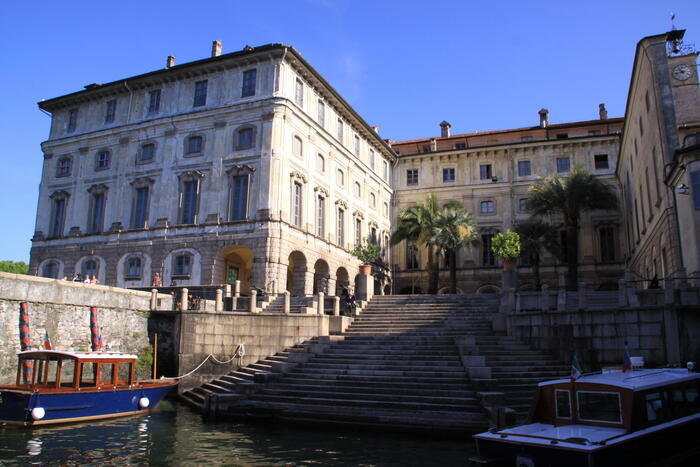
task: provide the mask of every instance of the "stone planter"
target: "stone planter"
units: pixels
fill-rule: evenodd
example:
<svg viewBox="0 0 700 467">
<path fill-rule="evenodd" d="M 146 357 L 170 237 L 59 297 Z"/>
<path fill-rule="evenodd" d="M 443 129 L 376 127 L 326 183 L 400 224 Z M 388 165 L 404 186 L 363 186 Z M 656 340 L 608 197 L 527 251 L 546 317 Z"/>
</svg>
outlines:
<svg viewBox="0 0 700 467">
<path fill-rule="evenodd" d="M 372 266 L 368 264 L 363 264 L 359 266 L 359 271 L 361 275 L 371 275 Z"/>
<path fill-rule="evenodd" d="M 515 271 L 517 266 L 517 260 L 513 259 L 504 259 L 503 262 L 503 267 L 504 271 Z"/>
</svg>

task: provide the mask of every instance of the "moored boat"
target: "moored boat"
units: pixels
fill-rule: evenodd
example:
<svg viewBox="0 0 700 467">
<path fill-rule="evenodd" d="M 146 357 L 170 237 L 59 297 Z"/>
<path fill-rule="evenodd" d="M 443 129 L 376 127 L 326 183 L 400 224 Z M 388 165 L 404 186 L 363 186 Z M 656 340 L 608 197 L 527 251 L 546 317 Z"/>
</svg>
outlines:
<svg viewBox="0 0 700 467">
<path fill-rule="evenodd" d="M 19 353 L 16 384 L 0 386 L 0 426 L 24 426 L 43 425 L 101 419 L 146 413 L 153 410 L 171 388 L 178 383 L 174 380 L 159 380 L 137 381 L 135 377 L 136 355 L 107 352 L 74 352 L 51 350 L 30 350 Z"/>
<path fill-rule="evenodd" d="M 700 374 L 684 369 L 665 368 L 628 371 L 615 370 L 581 377 L 575 380 L 563 379 L 540 383 L 530 415 L 530 423 L 506 429 L 494 429 L 475 435 L 478 457 L 472 460 L 481 465 L 506 465 L 522 467 L 564 466 L 597 466 L 647 465 L 673 457 L 679 459 L 697 449 L 697 435 L 700 430 Z"/>
</svg>

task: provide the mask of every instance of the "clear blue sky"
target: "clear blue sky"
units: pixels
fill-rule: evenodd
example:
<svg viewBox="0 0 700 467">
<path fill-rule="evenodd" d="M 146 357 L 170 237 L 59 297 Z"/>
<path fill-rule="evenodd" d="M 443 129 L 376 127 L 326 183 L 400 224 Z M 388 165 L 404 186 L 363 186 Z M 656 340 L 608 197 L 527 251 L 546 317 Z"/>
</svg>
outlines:
<svg viewBox="0 0 700 467">
<path fill-rule="evenodd" d="M 700 43 L 700 0 L 657 1 L 443 1 L 319 0 L 187 2 L 183 1 L 148 1 L 90 2 L 72 1 L 5 2 L 0 13 L 0 56 L 2 60 L 0 127 L 2 170 L 0 174 L 0 206 L 4 215 L 0 232 L 0 260 L 28 261 L 43 157 L 39 145 L 48 136 L 49 118 L 38 110 L 36 102 L 79 90 L 86 84 L 107 82 L 162 68 L 168 55 L 175 55 L 177 64 L 208 57 L 213 39 L 223 39 L 224 52 L 233 52 L 245 46 L 279 42 L 293 45 L 339 91 L 371 125 L 379 125 L 382 137 L 400 140 L 439 135 L 439 121 L 451 121 L 454 133 L 522 127 L 538 124 L 537 110 L 547 106 L 553 123 L 597 118 L 598 103 L 606 103 L 610 116 L 623 116 L 635 46 L 640 38 L 670 30 L 670 12 L 676 12 L 676 27 L 687 29 L 686 42 Z"/>
</svg>

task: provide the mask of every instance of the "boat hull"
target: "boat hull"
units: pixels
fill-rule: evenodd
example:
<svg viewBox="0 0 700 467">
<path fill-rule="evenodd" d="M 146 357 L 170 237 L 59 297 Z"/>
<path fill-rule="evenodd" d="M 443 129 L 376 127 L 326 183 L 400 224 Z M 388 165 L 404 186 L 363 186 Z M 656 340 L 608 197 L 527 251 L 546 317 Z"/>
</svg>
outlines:
<svg viewBox="0 0 700 467">
<path fill-rule="evenodd" d="M 0 425 L 11 426 L 25 426 L 44 425 L 102 419 L 145 413 L 153 410 L 175 383 L 142 387 L 106 389 L 95 391 L 63 392 L 31 392 L 24 390 L 0 389 Z M 43 417 L 35 419 L 31 411 L 36 408 L 43 408 Z M 148 404 L 144 405 L 142 398 L 148 398 Z"/>
<path fill-rule="evenodd" d="M 660 462 L 670 457 L 679 456 L 696 448 L 697 434 L 700 430 L 700 418 L 692 416 L 692 419 L 655 430 L 646 430 L 642 433 L 630 435 L 619 441 L 597 446 L 583 446 L 577 448 L 537 444 L 504 438 L 498 439 L 475 436 L 479 457 L 493 461 L 488 465 L 514 465 L 530 467 L 566 466 L 571 467 L 597 467 L 631 465 L 646 465 L 656 462 Z M 516 460 L 522 461 L 516 465 Z"/>
</svg>

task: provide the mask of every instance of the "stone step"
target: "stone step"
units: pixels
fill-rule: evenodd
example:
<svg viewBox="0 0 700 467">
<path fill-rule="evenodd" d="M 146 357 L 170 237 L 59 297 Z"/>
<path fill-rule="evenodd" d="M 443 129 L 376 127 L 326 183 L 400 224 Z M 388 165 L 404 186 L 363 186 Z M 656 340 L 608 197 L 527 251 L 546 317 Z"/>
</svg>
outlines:
<svg viewBox="0 0 700 467">
<path fill-rule="evenodd" d="M 342 390 L 330 391 L 325 388 L 317 388 L 311 393 L 303 389 L 297 389 L 286 387 L 277 387 L 273 388 L 265 388 L 255 395 L 256 400 L 261 395 L 268 397 L 297 397 L 299 401 L 308 398 L 313 394 L 313 399 L 338 399 L 346 401 L 367 401 L 378 402 L 382 401 L 389 402 L 404 403 L 413 402 L 421 404 L 427 403 L 432 404 L 441 404 L 461 406 L 475 406 L 479 403 L 474 394 L 470 397 L 454 395 L 450 396 L 427 395 L 407 393 L 401 394 L 386 394 L 374 392 L 340 391 Z"/>
<path fill-rule="evenodd" d="M 454 352 L 450 353 L 446 352 L 438 355 L 434 354 L 424 354 L 406 355 L 401 353 L 391 354 L 376 353 L 372 354 L 368 353 L 358 353 L 354 354 L 344 353 L 331 353 L 327 352 L 313 358 L 313 362 L 318 363 L 322 363 L 327 362 L 331 363 L 338 362 L 357 362 L 369 360 L 372 361 L 404 361 L 415 362 L 421 364 L 430 364 L 433 362 L 449 362 L 454 361 L 461 365 L 460 357 Z"/>
<path fill-rule="evenodd" d="M 441 374 L 436 376 L 424 375 L 421 377 L 416 377 L 412 375 L 393 375 L 389 376 L 380 374 L 331 373 L 315 372 L 307 373 L 301 370 L 295 370 L 285 375 L 285 381 L 322 380 L 342 381 L 347 382 L 367 384 L 374 384 L 378 382 L 385 384 L 430 384 L 439 385 L 456 384 L 465 386 L 469 384 L 465 375 L 455 374 Z"/>
<path fill-rule="evenodd" d="M 417 384 L 409 385 L 405 383 L 401 383 L 400 385 L 387 383 L 377 383 L 369 384 L 365 381 L 360 385 L 356 382 L 330 381 L 320 381 L 295 380 L 291 378 L 284 378 L 277 383 L 276 388 L 300 391 L 304 391 L 308 394 L 312 391 L 317 391 L 351 393 L 399 395 L 418 395 L 428 397 L 452 397 L 475 398 L 477 392 L 457 387 L 458 388 L 437 389 L 431 384 Z"/>
<path fill-rule="evenodd" d="M 406 370 L 401 370 L 379 369 L 374 370 L 366 367 L 353 369 L 314 367 L 309 367 L 305 366 L 303 369 L 303 374 L 325 374 L 369 376 L 383 376 L 387 377 L 398 376 L 421 378 L 437 377 L 458 374 L 464 374 L 463 368 L 456 368 L 448 369 L 448 367 L 440 368 L 439 371 L 423 371 L 413 368 Z M 292 371 L 296 374 L 301 374 L 294 371 Z"/>
<path fill-rule="evenodd" d="M 400 371 L 425 371 L 429 370 L 432 372 L 451 372 L 455 371 L 464 372 L 464 368 L 460 360 L 443 362 L 439 361 L 411 362 L 399 362 L 383 360 L 379 361 L 350 362 L 336 361 L 318 361 L 314 359 L 309 362 L 302 365 L 302 368 L 306 370 L 314 369 L 335 370 L 362 370 L 379 371 L 383 370 Z"/>
<path fill-rule="evenodd" d="M 378 400 L 374 399 L 346 399 L 338 398 L 316 397 L 316 395 L 305 397 L 278 395 L 271 395 L 259 393 L 249 399 L 250 400 L 266 402 L 267 401 L 293 403 L 300 403 L 332 405 L 336 407 L 342 406 L 388 409 L 421 410 L 463 411 L 472 410 L 478 410 L 478 406 L 476 402 L 463 404 L 457 403 L 424 402 L 414 401 L 407 402 Z"/>
</svg>

